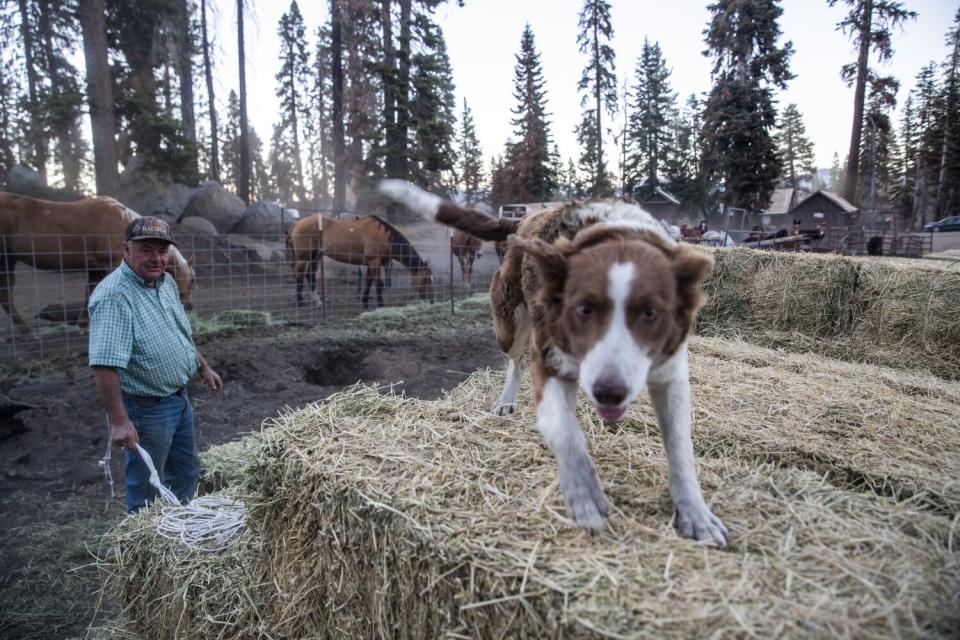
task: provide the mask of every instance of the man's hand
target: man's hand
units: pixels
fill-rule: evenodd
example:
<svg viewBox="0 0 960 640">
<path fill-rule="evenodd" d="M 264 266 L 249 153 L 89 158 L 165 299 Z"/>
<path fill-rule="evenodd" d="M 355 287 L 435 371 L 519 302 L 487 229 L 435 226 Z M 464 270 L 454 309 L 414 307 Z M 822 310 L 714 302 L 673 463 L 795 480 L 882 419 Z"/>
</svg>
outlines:
<svg viewBox="0 0 960 640">
<path fill-rule="evenodd" d="M 204 362 L 203 365 L 199 371 L 201 377 L 212 392 L 218 393 L 222 390 L 223 384 L 221 378 L 209 365 Z"/>
<path fill-rule="evenodd" d="M 111 441 L 116 445 L 122 448 L 133 451 L 139 440 L 137 432 L 133 424 L 128 419 L 119 421 L 111 421 Z"/>
</svg>

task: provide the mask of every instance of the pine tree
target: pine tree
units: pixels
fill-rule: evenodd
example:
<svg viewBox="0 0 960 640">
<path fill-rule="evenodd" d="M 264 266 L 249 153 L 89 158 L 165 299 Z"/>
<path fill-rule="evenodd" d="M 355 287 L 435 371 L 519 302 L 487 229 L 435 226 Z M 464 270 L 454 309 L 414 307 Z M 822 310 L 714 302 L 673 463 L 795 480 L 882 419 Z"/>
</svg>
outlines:
<svg viewBox="0 0 960 640">
<path fill-rule="evenodd" d="M 941 148 L 940 163 L 936 199 L 936 217 L 946 216 L 960 208 L 960 77 L 960 9 L 955 15 L 953 26 L 946 35 L 946 43 L 950 52 L 943 64 L 943 139 Z"/>
<path fill-rule="evenodd" d="M 45 77 L 45 85 L 42 97 L 42 118 L 50 129 L 63 178 L 63 185 L 68 191 L 79 192 L 82 163 L 87 151 L 87 145 L 81 134 L 81 122 L 83 107 L 83 95 L 79 73 L 71 61 L 71 57 L 75 53 L 79 32 L 73 8 L 65 3 L 44 2 L 38 2 L 38 22 L 42 56 L 42 67 Z"/>
<path fill-rule="evenodd" d="M 667 159 L 666 169 L 670 192 L 680 200 L 684 209 L 696 213 L 698 217 L 706 217 L 708 213 L 708 190 L 709 184 L 701 172 L 701 164 L 702 148 L 700 135 L 703 125 L 703 104 L 696 94 L 690 94 L 684 104 L 674 117 L 672 139 L 673 152 Z"/>
<path fill-rule="evenodd" d="M 885 78 L 880 81 L 870 83 L 871 89 L 865 110 L 864 129 L 861 146 L 860 168 L 859 173 L 861 181 L 857 191 L 862 194 L 865 207 L 868 211 L 877 212 L 879 208 L 886 208 L 891 184 L 893 155 L 895 144 L 890 112 L 896 105 L 896 93 L 900 84 L 892 78 Z"/>
<path fill-rule="evenodd" d="M 834 152 L 830 170 L 830 190 L 835 193 L 840 189 L 842 189 L 846 179 L 846 169 L 845 171 L 846 162 L 841 163 L 837 152 Z"/>
<path fill-rule="evenodd" d="M 305 130 L 308 148 L 308 161 L 310 180 L 310 191 L 315 202 L 325 206 L 330 202 L 330 179 L 333 169 L 333 159 L 330 120 L 331 104 L 329 99 L 332 89 L 330 42 L 330 28 L 322 24 L 317 30 L 317 41 L 312 63 L 313 71 L 309 97 L 309 107 L 305 124 Z"/>
<path fill-rule="evenodd" d="M 37 12 L 33 2 L 26 0 L 19 0 L 19 28 L 20 40 L 18 44 L 23 55 L 23 65 L 25 76 L 27 93 L 22 101 L 25 118 L 19 124 L 24 133 L 25 143 L 22 150 L 24 161 L 34 167 L 42 178 L 46 179 L 49 138 L 49 132 L 42 114 L 41 80 L 42 76 L 38 41 Z"/>
<path fill-rule="evenodd" d="M 880 62 L 886 61 L 893 55 L 892 40 L 892 30 L 907 20 L 915 18 L 916 12 L 904 10 L 900 2 L 893 0 L 842 0 L 850 8 L 848 14 L 836 27 L 845 34 L 849 34 L 858 50 L 857 62 L 845 64 L 841 70 L 841 76 L 848 84 L 855 86 L 854 101 L 854 111 L 844 196 L 851 203 L 857 202 L 858 163 L 863 125 L 864 107 L 867 90 L 867 80 L 871 73 L 869 62 L 871 50 L 875 51 Z M 840 0 L 827 0 L 827 4 L 833 8 Z"/>
<path fill-rule="evenodd" d="M 230 90 L 227 99 L 227 105 L 225 117 L 221 122 L 221 129 L 219 137 L 221 144 L 220 154 L 221 160 L 221 183 L 224 187 L 231 188 L 235 193 L 239 193 L 240 167 L 240 120 L 239 99 L 235 90 Z"/>
<path fill-rule="evenodd" d="M 18 96 L 22 94 L 19 75 L 15 70 L 22 67 L 22 62 L 18 56 L 18 47 L 12 45 L 16 38 L 11 14 L 0 12 L 0 175 L 5 176 L 16 163 L 22 145 L 17 124 L 22 118 L 19 109 Z"/>
<path fill-rule="evenodd" d="M 516 55 L 513 96 L 517 104 L 512 110 L 515 141 L 508 144 L 505 166 L 511 175 L 511 184 L 507 195 L 515 202 L 546 201 L 556 186 L 556 179 L 551 166 L 549 116 L 546 110 L 547 102 L 539 54 L 536 50 L 533 33 L 528 23 L 522 35 L 520 53 Z"/>
<path fill-rule="evenodd" d="M 786 107 L 781 115 L 775 139 L 785 172 L 784 177 L 784 182 L 794 189 L 799 189 L 799 181 L 802 176 L 815 173 L 814 148 L 812 141 L 807 137 L 802 116 L 798 109 L 796 104 L 791 103 Z"/>
<path fill-rule="evenodd" d="M 108 31 L 127 72 L 114 95 L 116 102 L 117 129 L 127 135 L 120 137 L 119 156 L 120 164 L 126 164 L 134 153 L 144 161 L 146 167 L 180 182 L 190 183 L 195 165 L 196 149 L 184 134 L 183 124 L 173 108 L 173 98 L 165 100 L 163 89 L 165 84 L 157 80 L 164 66 L 170 66 L 170 48 L 164 46 L 165 29 L 173 22 L 177 9 L 175 3 L 165 0 L 112 0 L 108 5 Z"/>
<path fill-rule="evenodd" d="M 578 90 L 586 92 L 581 99 L 581 107 L 587 108 L 583 115 L 581 124 L 578 128 L 578 138 L 581 149 L 581 165 L 592 177 L 590 192 L 595 197 L 607 195 L 611 192 L 610 178 L 607 172 L 603 151 L 603 138 L 602 115 L 605 111 L 611 117 L 619 110 L 615 69 L 615 53 L 610 45 L 613 35 L 609 3 L 604 0 L 585 0 L 579 16 L 579 30 L 577 39 L 580 53 L 587 54 L 588 60 L 578 84 Z"/>
<path fill-rule="evenodd" d="M 895 168 L 891 190 L 891 201 L 896 210 L 905 217 L 911 217 L 914 209 L 915 191 L 915 166 L 917 154 L 917 136 L 915 116 L 912 95 L 908 95 L 905 101 L 900 123 L 900 138 L 899 152 L 894 160 Z"/>
<path fill-rule="evenodd" d="M 210 128 L 209 163 L 209 174 L 211 179 L 218 182 L 221 180 L 220 169 L 219 142 L 219 134 L 213 78 L 213 56 L 211 51 L 212 47 L 207 26 L 207 0 L 200 0 L 201 28 L 201 53 L 203 58 L 204 76 L 207 93 L 207 105 Z"/>
<path fill-rule="evenodd" d="M 465 98 L 463 104 L 463 109 L 460 120 L 460 134 L 458 138 L 459 161 L 458 165 L 459 185 L 468 204 L 475 203 L 478 198 L 481 183 L 483 179 L 482 150 L 476 132 L 473 116 Z"/>
<path fill-rule="evenodd" d="M 309 73 L 305 34 L 305 25 L 296 0 L 292 0 L 289 10 L 281 16 L 277 32 L 279 38 L 281 67 L 276 76 L 277 84 L 276 94 L 279 102 L 279 120 L 276 125 L 271 143 L 271 168 L 278 177 L 278 189 L 284 201 L 289 201 L 294 195 L 301 200 L 305 199 L 305 193 L 301 143 L 303 123 L 307 118 Z"/>
<path fill-rule="evenodd" d="M 774 88 L 784 88 L 792 77 L 789 71 L 789 59 L 792 54 L 792 43 L 778 45 L 780 34 L 778 21 L 782 13 L 778 0 L 756 0 L 750 3 L 739 0 L 721 0 L 708 6 L 713 18 L 706 32 L 707 55 L 714 57 L 713 77 L 714 85 L 708 99 L 703 130 L 704 169 L 708 177 L 723 183 L 723 200 L 726 204 L 756 212 L 767 206 L 781 168 L 771 134 L 777 120 L 772 93 Z"/>
<path fill-rule="evenodd" d="M 673 150 L 671 114 L 675 111 L 676 94 L 672 91 L 669 80 L 671 73 L 664 60 L 658 43 L 651 43 L 645 38 L 640 58 L 637 61 L 635 76 L 636 83 L 633 90 L 634 101 L 629 119 L 628 136 L 627 183 L 628 191 L 638 197 L 648 195 L 661 184 L 661 175 L 666 169 Z"/>
<path fill-rule="evenodd" d="M 413 27 L 420 46 L 412 61 L 412 88 L 411 123 L 414 144 L 411 150 L 410 167 L 414 180 L 429 190 L 446 191 L 454 185 L 453 173 L 456 155 L 454 145 L 456 116 L 452 72 L 442 32 L 425 13 L 417 13 Z"/>
<path fill-rule="evenodd" d="M 938 85 L 935 65 L 931 63 L 921 69 L 917 76 L 913 96 L 914 113 L 916 118 L 915 155 L 913 168 L 915 189 L 912 216 L 915 228 L 919 229 L 928 221 L 933 219 L 936 193 L 936 179 L 939 174 L 940 153 L 942 145 L 941 92 Z"/>
</svg>

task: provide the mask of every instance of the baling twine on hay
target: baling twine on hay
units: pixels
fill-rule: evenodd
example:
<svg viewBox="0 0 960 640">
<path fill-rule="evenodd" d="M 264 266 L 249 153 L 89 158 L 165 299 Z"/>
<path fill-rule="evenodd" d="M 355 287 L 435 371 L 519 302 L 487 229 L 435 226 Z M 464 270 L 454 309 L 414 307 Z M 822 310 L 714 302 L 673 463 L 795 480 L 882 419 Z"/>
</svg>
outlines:
<svg viewBox="0 0 960 640">
<path fill-rule="evenodd" d="M 246 508 L 242 502 L 218 496 L 201 496 L 183 505 L 172 491 L 162 483 L 151 457 L 138 443 L 135 448 L 149 471 L 149 482 L 157 491 L 161 499 L 168 504 L 162 507 L 157 528 L 158 533 L 165 538 L 179 541 L 193 551 L 210 553 L 224 550 L 231 546 L 236 535 L 245 526 Z M 111 442 L 108 437 L 107 453 L 98 463 L 104 470 L 105 478 L 110 488 L 111 498 L 115 496 L 114 483 L 110 467 L 111 453 Z"/>
</svg>

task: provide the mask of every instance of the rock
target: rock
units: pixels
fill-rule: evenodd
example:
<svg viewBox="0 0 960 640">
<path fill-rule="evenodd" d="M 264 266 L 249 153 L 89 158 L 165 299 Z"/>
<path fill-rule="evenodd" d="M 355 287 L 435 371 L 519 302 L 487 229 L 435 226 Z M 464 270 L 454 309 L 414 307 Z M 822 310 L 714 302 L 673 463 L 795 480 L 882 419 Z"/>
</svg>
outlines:
<svg viewBox="0 0 960 640">
<path fill-rule="evenodd" d="M 231 228 L 231 233 L 252 236 L 266 236 L 279 237 L 285 228 L 289 226 L 299 218 L 299 211 L 284 208 L 278 203 L 265 201 L 261 201 L 252 204 L 247 208 L 242 218 Z"/>
<path fill-rule="evenodd" d="M 117 199 L 133 210 L 143 215 L 157 215 L 169 221 L 180 219 L 190 196 L 191 189 L 186 185 L 173 182 L 170 178 L 163 176 L 152 170 L 147 168 L 140 157 L 133 157 L 119 178 L 120 185 Z"/>
<path fill-rule="evenodd" d="M 246 207 L 241 199 L 231 193 L 218 183 L 214 182 L 207 182 L 196 189 L 192 194 L 183 213 L 183 217 L 198 216 L 210 221 L 219 233 L 229 233 L 234 226 L 243 217 Z"/>
<path fill-rule="evenodd" d="M 83 194 L 66 190 L 49 187 L 39 173 L 28 166 L 17 164 L 12 167 L 7 175 L 6 190 L 12 193 L 40 199 L 66 202 L 75 201 L 85 198 Z"/>
<path fill-rule="evenodd" d="M 217 229 L 211 221 L 198 216 L 191 216 L 182 218 L 179 224 L 181 229 L 185 233 L 189 233 L 207 235 L 219 235 Z"/>
</svg>

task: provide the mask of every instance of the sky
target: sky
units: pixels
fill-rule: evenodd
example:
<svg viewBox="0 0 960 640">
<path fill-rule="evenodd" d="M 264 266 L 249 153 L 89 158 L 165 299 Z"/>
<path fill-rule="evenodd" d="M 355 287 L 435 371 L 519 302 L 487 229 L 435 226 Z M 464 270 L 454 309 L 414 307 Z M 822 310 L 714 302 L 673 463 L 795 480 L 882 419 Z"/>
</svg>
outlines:
<svg viewBox="0 0 960 640">
<path fill-rule="evenodd" d="M 466 0 L 463 8 L 452 0 L 436 10 L 435 19 L 444 32 L 453 73 L 459 116 L 464 98 L 471 109 L 485 158 L 501 153 L 512 132 L 513 74 L 524 25 L 530 23 L 543 72 L 552 134 L 564 162 L 579 155 L 574 129 L 581 119 L 580 95 L 576 88 L 586 57 L 576 45 L 578 18 L 583 0 Z M 834 27 L 848 11 L 842 0 L 832 9 L 825 0 L 782 0 L 781 43 L 792 40 L 794 51 L 790 68 L 795 77 L 778 97 L 780 108 L 796 102 L 814 146 L 818 167 L 830 167 L 835 152 L 843 162 L 849 145 L 854 93 L 839 77 L 840 66 L 856 58 L 851 40 Z M 711 60 L 703 55 L 703 32 L 708 23 L 707 0 L 610 0 L 619 86 L 626 77 L 634 85 L 635 69 L 645 38 L 660 45 L 666 65 L 672 70 L 671 84 L 681 103 L 691 94 L 709 92 Z M 254 14 L 245 18 L 249 120 L 263 140 L 269 141 L 276 118 L 275 79 L 280 63 L 276 32 L 281 14 L 289 10 L 289 1 L 246 0 Z M 901 81 L 897 113 L 921 68 L 933 60 L 938 64 L 948 56 L 945 38 L 959 5 L 955 0 L 901 0 L 904 6 L 917 12 L 918 17 L 893 34 L 894 58 L 877 69 L 896 77 Z M 221 8 L 217 23 L 219 101 L 239 85 L 236 58 L 235 3 Z M 329 2 L 313 2 L 299 1 L 312 51 L 316 28 L 326 20 Z M 615 170 L 612 139 L 608 143 L 609 170 Z"/>
</svg>

